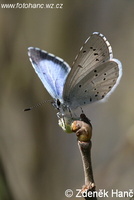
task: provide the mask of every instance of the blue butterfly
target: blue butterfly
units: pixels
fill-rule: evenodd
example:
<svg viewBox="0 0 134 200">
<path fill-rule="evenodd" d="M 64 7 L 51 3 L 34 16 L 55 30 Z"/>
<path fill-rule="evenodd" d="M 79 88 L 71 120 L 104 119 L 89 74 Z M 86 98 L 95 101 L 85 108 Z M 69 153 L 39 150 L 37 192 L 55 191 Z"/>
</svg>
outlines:
<svg viewBox="0 0 134 200">
<path fill-rule="evenodd" d="M 105 99 L 116 87 L 120 80 L 122 73 L 122 66 L 120 61 L 113 58 L 112 49 L 109 43 L 105 37 L 100 33 L 94 32 L 85 42 L 81 48 L 78 55 L 77 55 L 73 64 L 71 68 L 65 61 L 58 57 L 45 51 L 38 49 L 40 48 L 28 47 L 28 54 L 33 67 L 38 76 L 49 93 L 53 98 L 55 107 L 58 109 L 59 113 L 65 116 L 65 114 L 68 109 L 73 110 L 79 107 L 101 100 Z"/>
</svg>

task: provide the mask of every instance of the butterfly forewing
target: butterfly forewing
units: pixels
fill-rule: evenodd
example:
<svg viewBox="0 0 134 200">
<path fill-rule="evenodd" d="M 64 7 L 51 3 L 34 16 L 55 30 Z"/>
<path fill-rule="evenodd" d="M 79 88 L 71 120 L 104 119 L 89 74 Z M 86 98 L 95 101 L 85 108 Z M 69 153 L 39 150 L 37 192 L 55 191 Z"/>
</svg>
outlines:
<svg viewBox="0 0 134 200">
<path fill-rule="evenodd" d="M 28 54 L 31 62 L 35 71 L 45 87 L 49 93 L 52 97 L 58 99 L 62 99 L 62 95 L 65 82 L 67 76 L 70 70 L 70 69 L 69 65 L 60 58 L 46 52 L 37 48 L 31 47 L 29 47 L 28 50 Z"/>
<path fill-rule="evenodd" d="M 115 59 L 112 59 L 112 49 L 109 43 L 103 35 L 98 33 L 94 33 L 86 42 L 82 48 L 81 48 L 79 53 L 67 78 L 64 89 L 63 98 L 65 103 L 69 105 L 72 109 L 75 109 L 76 107 L 91 103 L 104 98 L 109 91 L 116 87 L 113 86 L 119 81 L 117 81 L 120 76 L 119 72 L 119 68 L 121 66 L 120 62 Z"/>
</svg>

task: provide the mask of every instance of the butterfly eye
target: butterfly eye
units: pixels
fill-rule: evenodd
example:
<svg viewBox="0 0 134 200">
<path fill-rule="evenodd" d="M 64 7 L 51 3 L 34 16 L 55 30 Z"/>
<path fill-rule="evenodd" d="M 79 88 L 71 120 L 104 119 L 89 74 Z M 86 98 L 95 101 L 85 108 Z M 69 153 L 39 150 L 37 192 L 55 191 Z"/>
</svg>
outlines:
<svg viewBox="0 0 134 200">
<path fill-rule="evenodd" d="M 61 103 L 58 98 L 57 100 L 57 106 L 60 107 Z"/>
</svg>

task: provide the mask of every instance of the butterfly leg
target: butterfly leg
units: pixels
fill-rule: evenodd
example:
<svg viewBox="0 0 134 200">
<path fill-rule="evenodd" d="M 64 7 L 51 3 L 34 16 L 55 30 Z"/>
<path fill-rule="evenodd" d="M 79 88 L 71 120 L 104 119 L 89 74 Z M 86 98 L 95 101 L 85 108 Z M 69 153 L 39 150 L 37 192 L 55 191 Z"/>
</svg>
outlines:
<svg viewBox="0 0 134 200">
<path fill-rule="evenodd" d="M 62 112 L 58 112 L 57 115 L 59 123 L 59 125 L 64 129 L 62 130 L 66 130 L 66 125 L 64 115 Z"/>
<path fill-rule="evenodd" d="M 72 111 L 68 106 L 68 110 L 70 114 L 71 119 L 73 119 L 73 115 Z"/>
<path fill-rule="evenodd" d="M 80 108 L 83 115 L 84 113 L 84 112 L 81 106 Z"/>
</svg>

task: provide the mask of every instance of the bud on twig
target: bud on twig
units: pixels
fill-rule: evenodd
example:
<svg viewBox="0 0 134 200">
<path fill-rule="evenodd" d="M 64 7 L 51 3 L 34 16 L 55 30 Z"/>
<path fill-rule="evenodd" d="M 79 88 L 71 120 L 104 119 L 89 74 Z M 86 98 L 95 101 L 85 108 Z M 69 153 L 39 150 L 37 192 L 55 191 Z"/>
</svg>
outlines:
<svg viewBox="0 0 134 200">
<path fill-rule="evenodd" d="M 80 117 L 82 121 L 78 120 L 73 122 L 71 126 L 73 132 L 75 132 L 77 136 L 79 141 L 83 142 L 87 142 L 90 141 L 90 140 L 92 136 L 92 126 L 89 119 L 84 115 L 86 114 L 81 114 Z"/>
</svg>

